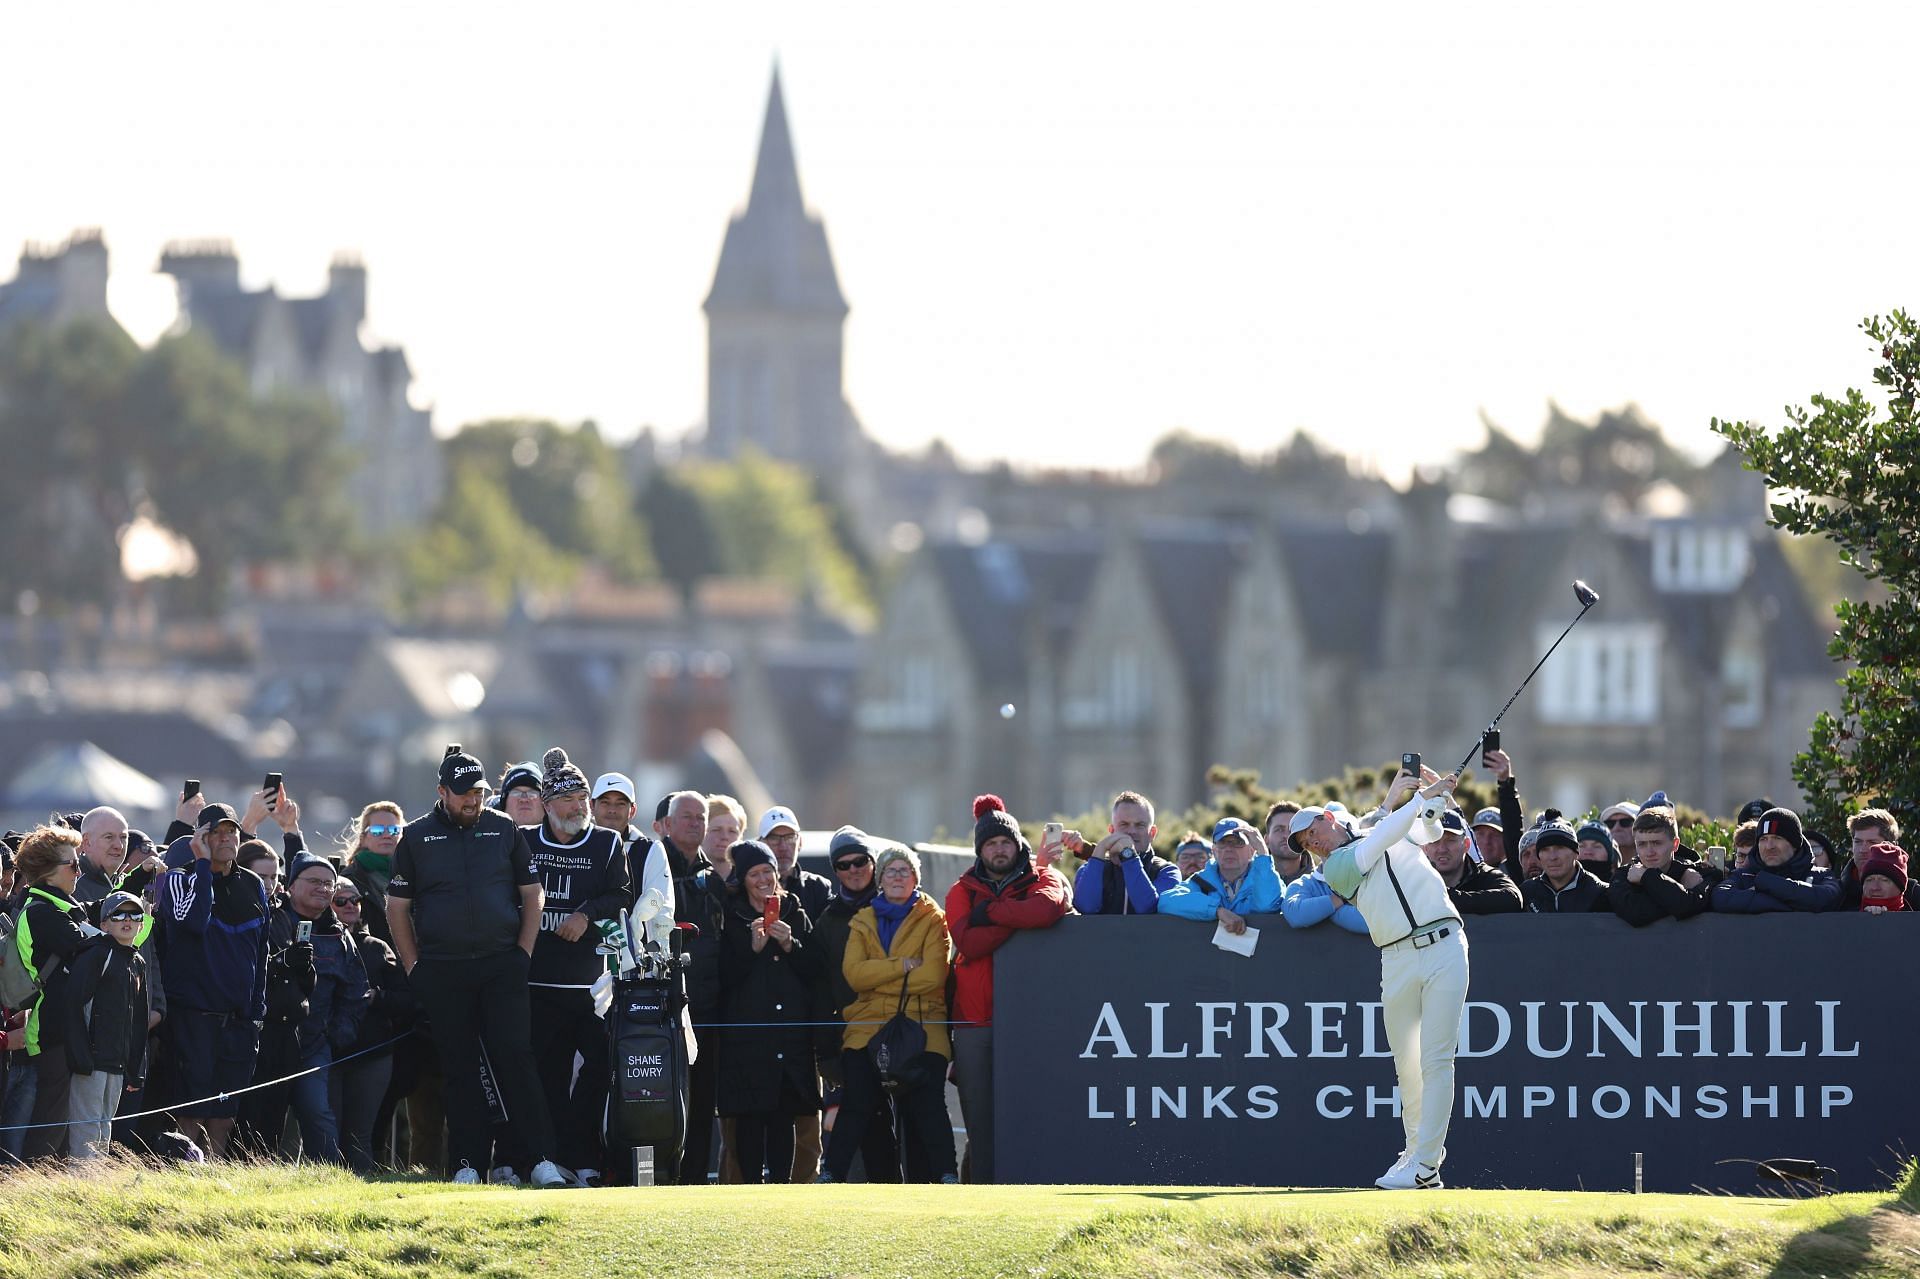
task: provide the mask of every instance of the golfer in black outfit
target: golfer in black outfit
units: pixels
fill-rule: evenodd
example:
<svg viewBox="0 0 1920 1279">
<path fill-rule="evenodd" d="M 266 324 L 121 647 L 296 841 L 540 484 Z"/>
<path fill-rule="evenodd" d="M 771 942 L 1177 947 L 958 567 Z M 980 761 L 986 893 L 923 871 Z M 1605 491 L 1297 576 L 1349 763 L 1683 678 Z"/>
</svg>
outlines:
<svg viewBox="0 0 1920 1279">
<path fill-rule="evenodd" d="M 456 1184 L 479 1184 L 490 1148 L 488 1110 L 480 1082 L 479 1050 L 482 1043 L 520 1146 L 534 1163 L 530 1180 L 535 1187 L 564 1185 L 568 1178 L 551 1162 L 556 1138 L 534 1066 L 530 1037 L 528 978 L 530 958 L 540 926 L 544 895 L 524 837 L 505 814 L 483 806 L 487 787 L 484 765 L 471 755 L 453 752 L 441 762 L 437 806 L 406 826 L 394 853 L 387 909 L 394 947 L 427 1014 L 445 1074 L 450 1164 Z"/>
</svg>

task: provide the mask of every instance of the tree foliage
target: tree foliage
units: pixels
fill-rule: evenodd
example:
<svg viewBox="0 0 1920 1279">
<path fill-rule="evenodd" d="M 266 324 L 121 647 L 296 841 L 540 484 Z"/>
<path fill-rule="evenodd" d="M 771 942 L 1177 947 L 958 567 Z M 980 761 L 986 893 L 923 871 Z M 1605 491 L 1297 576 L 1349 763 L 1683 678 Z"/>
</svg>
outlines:
<svg viewBox="0 0 1920 1279">
<path fill-rule="evenodd" d="M 146 514 L 192 543 L 200 568 L 195 578 L 171 585 L 172 597 L 198 607 L 217 606 L 233 566 L 256 558 L 306 558 L 339 550 L 351 536 L 340 422 L 331 406 L 316 397 L 280 393 L 256 397 L 239 367 L 197 335 L 169 338 L 143 352 L 115 325 L 83 320 L 67 326 L 15 325 L 0 342 L 0 446 L 9 461 L 0 471 L 0 530 L 10 546 L 34 546 L 38 553 L 0 561 L 0 589 L 9 599 L 31 589 L 51 611 L 110 601 L 122 584 L 118 537 L 133 519 Z"/>
<path fill-rule="evenodd" d="M 802 469 L 748 450 L 729 463 L 696 463 L 684 468 L 684 479 L 699 497 L 725 572 L 735 575 L 767 577 L 787 583 L 835 608 L 862 611 L 872 608 L 870 583 L 840 543 L 828 505 L 819 498 L 813 479 Z"/>
<path fill-rule="evenodd" d="M 1836 610 L 1839 625 L 1828 653 L 1848 666 L 1842 677 L 1839 714 L 1821 713 L 1811 728 L 1808 749 L 1796 758 L 1794 770 L 1817 828 L 1840 831 L 1849 812 L 1869 802 L 1890 808 L 1907 825 L 1920 815 L 1920 677 L 1920 417 L 1916 417 L 1916 386 L 1920 384 L 1920 328 L 1905 311 L 1864 319 L 1860 327 L 1879 352 L 1874 395 L 1850 388 L 1839 396 L 1813 395 L 1810 407 L 1786 407 L 1787 424 L 1774 432 L 1754 422 L 1713 421 L 1713 430 L 1729 439 L 1776 492 L 1770 521 L 1791 534 L 1824 536 L 1838 549 L 1841 560 L 1884 592 L 1884 598 L 1843 600 Z"/>
</svg>

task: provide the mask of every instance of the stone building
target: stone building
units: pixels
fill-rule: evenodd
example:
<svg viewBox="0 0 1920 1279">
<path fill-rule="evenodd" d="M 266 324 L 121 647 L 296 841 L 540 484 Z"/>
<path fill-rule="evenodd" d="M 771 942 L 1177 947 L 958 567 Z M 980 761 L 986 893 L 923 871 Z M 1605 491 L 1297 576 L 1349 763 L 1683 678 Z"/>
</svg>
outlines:
<svg viewBox="0 0 1920 1279">
<path fill-rule="evenodd" d="M 106 293 L 109 257 L 104 238 L 98 229 L 76 230 L 65 243 L 56 246 L 32 244 L 23 247 L 14 279 L 0 285 L 0 330 L 18 321 L 29 320 L 54 327 L 82 319 L 99 319 L 118 325 L 108 311 Z"/>
<path fill-rule="evenodd" d="M 366 336 L 368 274 L 365 265 L 352 256 L 337 257 L 330 267 L 327 291 L 311 298 L 285 298 L 273 288 L 243 289 L 235 250 L 225 241 L 175 242 L 164 250 L 159 269 L 177 281 L 181 306 L 176 331 L 201 333 L 242 364 L 258 394 L 282 387 L 323 393 L 341 413 L 345 443 L 359 463 L 348 484 L 363 530 L 376 534 L 419 524 L 434 509 L 444 478 L 429 411 L 414 407 L 409 397 L 412 377 L 402 346 L 370 344 Z"/>
<path fill-rule="evenodd" d="M 907 567 L 880 623 L 854 693 L 855 808 L 912 838 L 964 827 L 964 804 L 977 790 L 998 790 L 1022 816 L 1081 813 L 1130 786 L 1175 809 L 1205 798 L 1211 764 L 1257 768 L 1270 783 L 1288 785 L 1419 751 L 1437 768 L 1451 768 L 1578 608 L 1569 583 L 1584 578 L 1603 600 L 1563 644 L 1501 725 L 1527 805 L 1574 811 L 1663 788 L 1680 801 L 1726 815 L 1753 797 L 1796 798 L 1790 765 L 1815 714 L 1838 703 L 1825 635 L 1759 506 L 1712 505 L 1660 518 L 1568 508 L 1560 516 L 1495 518 L 1431 485 L 1402 496 L 1394 519 L 1375 526 L 1269 520 L 1149 522 L 1099 532 L 1031 533 L 975 545 L 929 543 Z"/>
</svg>

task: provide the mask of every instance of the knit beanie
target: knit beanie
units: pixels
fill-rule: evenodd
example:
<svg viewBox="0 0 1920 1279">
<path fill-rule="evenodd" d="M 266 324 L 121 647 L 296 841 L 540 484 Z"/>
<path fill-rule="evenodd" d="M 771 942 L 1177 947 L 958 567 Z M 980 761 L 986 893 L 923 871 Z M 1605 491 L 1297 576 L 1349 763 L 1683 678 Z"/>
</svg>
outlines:
<svg viewBox="0 0 1920 1279">
<path fill-rule="evenodd" d="M 1776 807 L 1768 810 L 1759 818 L 1758 836 L 1774 835 L 1781 838 L 1797 850 L 1806 846 L 1801 819 L 1796 813 L 1789 809 Z"/>
<path fill-rule="evenodd" d="M 904 862 L 913 869 L 917 883 L 921 876 L 921 866 L 917 854 L 911 849 L 899 844 L 887 844 L 879 851 L 875 859 L 875 882 L 878 883 L 888 866 L 897 861 Z"/>
<path fill-rule="evenodd" d="M 1023 836 L 1018 824 L 1007 811 L 1004 801 L 997 795 L 989 793 L 975 797 L 973 811 L 976 821 L 974 832 L 974 845 L 977 858 L 986 842 L 995 837 L 1004 835 L 1013 839 L 1023 855 L 1030 855 L 1030 848 Z"/>
<path fill-rule="evenodd" d="M 282 883 L 291 886 L 302 873 L 316 867 L 325 867 L 332 876 L 337 876 L 337 871 L 332 862 L 327 859 L 305 851 L 294 853 L 288 864 Z"/>
<path fill-rule="evenodd" d="M 1883 841 L 1871 847 L 1859 861 L 1858 868 L 1862 885 L 1869 875 L 1882 875 L 1893 881 L 1900 893 L 1905 894 L 1909 884 L 1907 853 L 1899 845 Z"/>
<path fill-rule="evenodd" d="M 1581 839 L 1589 837 L 1584 826 L 1578 833 L 1563 817 L 1558 809 L 1547 809 L 1537 828 L 1536 847 L 1542 850 L 1549 847 L 1562 847 L 1577 853 Z"/>
<path fill-rule="evenodd" d="M 511 764 L 504 772 L 499 790 L 502 797 L 507 793 L 518 787 L 528 787 L 539 789 L 542 781 L 540 768 L 530 761 Z"/>
<path fill-rule="evenodd" d="M 1617 864 L 1621 858 L 1621 852 L 1611 832 L 1604 824 L 1597 822 L 1584 823 L 1574 832 L 1576 851 L 1579 842 L 1591 840 L 1602 844 L 1607 850 L 1610 861 Z"/>
<path fill-rule="evenodd" d="M 755 867 L 763 865 L 775 867 L 777 874 L 777 862 L 770 848 L 760 840 L 742 840 L 732 845 L 728 851 L 732 867 L 729 882 L 743 882 L 746 874 Z"/>
<path fill-rule="evenodd" d="M 543 801 L 551 800 L 559 796 L 588 790 L 588 782 L 583 772 L 570 761 L 564 749 L 556 746 L 546 751 L 542 759 L 544 772 L 541 783 L 541 796 Z"/>
</svg>

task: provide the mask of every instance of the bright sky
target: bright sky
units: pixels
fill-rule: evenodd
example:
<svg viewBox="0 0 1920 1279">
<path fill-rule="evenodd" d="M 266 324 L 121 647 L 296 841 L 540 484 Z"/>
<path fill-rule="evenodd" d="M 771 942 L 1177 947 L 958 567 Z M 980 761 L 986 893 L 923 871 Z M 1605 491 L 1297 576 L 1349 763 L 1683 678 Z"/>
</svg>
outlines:
<svg viewBox="0 0 1920 1279">
<path fill-rule="evenodd" d="M 0 181 L 0 276 L 18 244 L 101 225 L 114 256 L 113 310 L 144 341 L 173 319 L 172 284 L 151 271 L 168 238 L 229 237 L 250 283 L 316 292 L 335 249 L 358 249 L 369 263 L 372 330 L 405 345 L 441 431 L 487 415 L 591 416 L 620 438 L 647 424 L 678 435 L 705 411 L 705 296 L 728 217 L 746 198 L 772 61 L 779 56 L 806 198 L 825 219 L 848 300 L 847 392 L 871 433 L 898 447 L 945 436 L 966 456 L 1036 463 L 1131 463 L 1175 425 L 1265 449 L 1301 426 L 1394 472 L 1480 440 L 1479 413 L 1531 437 L 1551 397 L 1580 415 L 1635 400 L 1683 444 L 1705 451 L 1711 415 L 1778 417 L 1781 404 L 1868 381 L 1872 355 L 1853 326 L 1869 312 L 1920 304 L 1912 53 L 1920 42 L 1920 5 L 1032 5 L 506 3 L 269 5 L 176 1 L 114 6 L 10 5 L 1 21 L 0 117 L 13 122 Z"/>
</svg>

